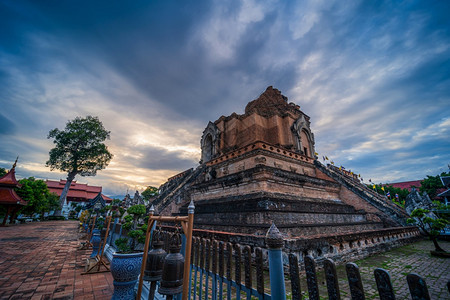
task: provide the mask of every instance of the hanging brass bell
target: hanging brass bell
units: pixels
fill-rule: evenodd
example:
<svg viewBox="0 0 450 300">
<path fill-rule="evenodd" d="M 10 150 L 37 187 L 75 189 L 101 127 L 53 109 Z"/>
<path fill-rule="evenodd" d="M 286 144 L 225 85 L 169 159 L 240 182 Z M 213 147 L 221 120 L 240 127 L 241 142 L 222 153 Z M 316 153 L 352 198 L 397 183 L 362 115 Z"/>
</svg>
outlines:
<svg viewBox="0 0 450 300">
<path fill-rule="evenodd" d="M 183 288 L 184 259 L 183 255 L 180 253 L 181 245 L 181 234 L 177 231 L 170 237 L 169 246 L 169 254 L 165 257 L 164 262 L 162 276 L 162 280 L 159 287 L 158 292 L 164 295 L 175 295 L 182 292 Z"/>
<path fill-rule="evenodd" d="M 162 238 L 162 234 L 160 230 L 156 230 L 153 235 L 152 245 L 152 249 L 148 253 L 146 264 L 146 268 L 144 274 L 144 280 L 149 281 L 160 281 L 162 277 L 164 260 L 167 254 L 163 248 L 164 242 Z"/>
</svg>

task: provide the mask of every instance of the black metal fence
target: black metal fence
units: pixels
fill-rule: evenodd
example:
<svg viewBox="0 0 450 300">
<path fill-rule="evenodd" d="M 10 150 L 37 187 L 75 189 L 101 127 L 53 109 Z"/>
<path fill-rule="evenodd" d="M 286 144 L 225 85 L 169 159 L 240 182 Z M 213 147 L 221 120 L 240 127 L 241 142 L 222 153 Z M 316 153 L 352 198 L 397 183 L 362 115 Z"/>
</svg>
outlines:
<svg viewBox="0 0 450 300">
<path fill-rule="evenodd" d="M 283 249 L 277 249 L 254 247 L 209 239 L 194 237 L 192 243 L 189 299 L 263 299 L 286 299 L 286 294 L 279 295 L 285 291 L 285 281 L 289 289 L 288 297 L 294 300 L 307 299 L 317 300 L 324 297 L 331 299 L 342 299 L 335 264 L 330 258 L 323 261 L 327 292 L 319 292 L 319 285 L 316 262 L 312 256 L 308 255 L 303 257 L 303 264 L 300 264 L 297 255 L 291 253 L 287 255 L 288 261 L 283 263 L 282 256 L 271 256 L 269 252 Z M 347 263 L 345 267 L 351 299 L 355 300 L 365 299 L 366 295 L 358 266 L 353 263 Z M 384 300 L 397 299 L 395 294 L 388 271 L 377 267 L 374 273 L 379 299 Z M 412 300 L 431 299 L 426 282 L 421 276 L 412 273 L 406 276 Z M 272 271 L 268 265 L 284 268 L 284 280 L 279 281 L 268 280 Z M 123 234 L 120 224 L 113 223 L 108 241 L 112 247 L 116 239 Z M 302 292 L 300 282 L 303 277 L 299 276 L 303 269 L 306 279 L 307 291 Z M 165 247 L 167 251 L 171 231 L 164 232 Z M 450 300 L 450 280 L 447 286 Z"/>
<path fill-rule="evenodd" d="M 193 242 L 191 277 L 191 282 L 190 299 L 241 299 L 241 297 L 248 299 L 271 299 L 270 295 L 265 293 L 264 278 L 263 254 L 261 248 L 255 248 L 254 254 L 254 258 L 252 258 L 251 246 L 242 246 L 238 244 L 225 243 L 207 239 L 194 238 Z M 256 279 L 256 290 L 254 287 L 253 277 Z M 242 281 L 242 270 L 244 274 L 244 281 Z"/>
</svg>

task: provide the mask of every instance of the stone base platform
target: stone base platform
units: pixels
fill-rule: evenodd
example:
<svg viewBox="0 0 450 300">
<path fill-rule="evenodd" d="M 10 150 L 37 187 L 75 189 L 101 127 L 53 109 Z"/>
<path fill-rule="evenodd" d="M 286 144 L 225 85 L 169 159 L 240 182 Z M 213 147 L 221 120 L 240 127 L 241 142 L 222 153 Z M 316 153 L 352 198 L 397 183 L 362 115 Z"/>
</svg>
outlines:
<svg viewBox="0 0 450 300">
<path fill-rule="evenodd" d="M 298 236 L 291 238 L 286 238 L 284 241 L 283 254 L 286 265 L 288 261 L 288 254 L 293 253 L 297 255 L 301 266 L 303 265 L 303 258 L 307 255 L 311 255 L 319 265 L 327 258 L 334 260 L 337 264 L 364 258 L 369 256 L 412 243 L 423 238 L 416 227 L 399 227 L 392 228 L 362 231 L 357 233 L 346 234 L 320 235 L 304 237 L 305 236 Z M 194 236 L 208 238 L 212 238 L 221 241 L 249 245 L 257 247 L 265 248 L 265 236 L 195 229 Z M 263 252 L 267 259 L 267 250 L 263 249 Z"/>
</svg>

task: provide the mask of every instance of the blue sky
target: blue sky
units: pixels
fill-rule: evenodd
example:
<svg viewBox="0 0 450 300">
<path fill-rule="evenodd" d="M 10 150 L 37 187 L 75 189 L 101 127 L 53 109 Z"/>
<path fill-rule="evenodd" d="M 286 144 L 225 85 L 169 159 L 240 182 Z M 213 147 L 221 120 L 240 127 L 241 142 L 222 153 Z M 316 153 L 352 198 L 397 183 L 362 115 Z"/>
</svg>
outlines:
<svg viewBox="0 0 450 300">
<path fill-rule="evenodd" d="M 200 137 L 208 122 L 233 112 L 243 113 L 246 103 L 258 97 L 270 84 L 278 89 L 310 116 L 319 156 L 326 155 L 336 163 L 361 174 L 366 181 L 391 182 L 419 179 L 445 171 L 450 161 L 450 1 L 146 1 L 0 1 L 0 166 L 8 169 L 19 154 L 18 177 L 34 176 L 45 179 L 63 179 L 66 175 L 44 167 L 53 142 L 46 139 L 48 131 L 56 127 L 62 129 L 67 121 L 77 116 L 96 115 L 112 133 L 108 144 L 114 158 L 109 166 L 94 177 L 77 177 L 76 181 L 103 186 L 107 195 L 121 194 L 150 185 L 158 186 L 171 176 L 188 168 L 197 166 L 200 156 Z"/>
</svg>

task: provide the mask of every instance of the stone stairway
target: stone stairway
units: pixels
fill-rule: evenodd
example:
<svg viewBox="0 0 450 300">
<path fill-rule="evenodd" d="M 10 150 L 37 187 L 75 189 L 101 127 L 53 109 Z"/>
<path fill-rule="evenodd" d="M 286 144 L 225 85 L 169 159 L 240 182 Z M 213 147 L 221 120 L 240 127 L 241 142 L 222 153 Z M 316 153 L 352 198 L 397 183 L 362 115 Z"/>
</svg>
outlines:
<svg viewBox="0 0 450 300">
<path fill-rule="evenodd" d="M 340 172 L 338 168 L 330 165 L 326 167 L 317 160 L 314 163 L 317 168 L 324 173 L 341 184 L 345 187 L 359 196 L 380 210 L 389 217 L 397 223 L 392 225 L 397 226 L 402 225 L 406 225 L 406 220 L 409 216 L 402 208 L 386 198 L 386 197 L 375 192 L 364 184 L 355 179 Z"/>
<path fill-rule="evenodd" d="M 162 194 L 161 194 L 152 202 L 157 212 L 163 211 L 171 202 L 176 200 L 177 194 L 189 188 L 190 186 L 195 180 L 205 169 L 205 165 L 201 165 L 194 170 L 192 168 L 181 177 L 173 180 L 173 182 L 169 182 L 168 185 Z"/>
</svg>

